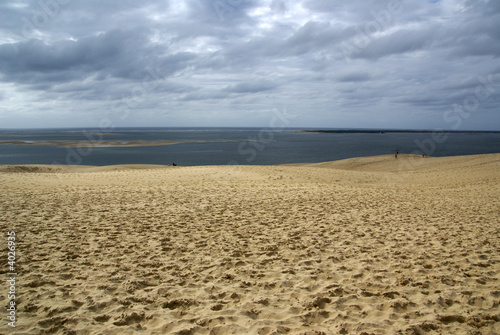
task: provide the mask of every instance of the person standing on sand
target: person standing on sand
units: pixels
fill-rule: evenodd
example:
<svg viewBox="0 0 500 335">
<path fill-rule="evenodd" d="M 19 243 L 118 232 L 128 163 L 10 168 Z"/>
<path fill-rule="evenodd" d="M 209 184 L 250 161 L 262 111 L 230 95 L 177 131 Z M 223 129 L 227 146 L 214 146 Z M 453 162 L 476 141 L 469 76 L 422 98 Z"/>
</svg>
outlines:
<svg viewBox="0 0 500 335">
<path fill-rule="evenodd" d="M 425 158 L 425 152 L 422 152 L 422 158 Z"/>
<path fill-rule="evenodd" d="M 397 159 L 399 152 L 398 148 L 396 151 L 395 158 Z"/>
</svg>

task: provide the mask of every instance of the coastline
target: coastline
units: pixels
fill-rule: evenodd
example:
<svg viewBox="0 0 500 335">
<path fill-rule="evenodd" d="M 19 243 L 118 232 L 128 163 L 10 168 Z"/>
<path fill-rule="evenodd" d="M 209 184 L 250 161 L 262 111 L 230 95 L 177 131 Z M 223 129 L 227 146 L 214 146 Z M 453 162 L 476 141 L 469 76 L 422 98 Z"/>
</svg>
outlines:
<svg viewBox="0 0 500 335">
<path fill-rule="evenodd" d="M 18 281 L 16 331 L 31 334 L 46 332 L 57 334 L 76 332 L 95 334 L 172 333 L 229 334 L 272 333 L 303 334 L 309 332 L 332 334 L 444 333 L 449 334 L 500 333 L 498 277 L 500 273 L 499 244 L 500 154 L 481 155 L 420 158 L 414 155 L 361 157 L 330 162 L 265 166 L 251 165 L 194 166 L 184 167 L 140 165 L 93 166 L 54 166 L 50 165 L 0 166 L 3 230 L 16 232 L 16 251 L 20 254 L 17 272 L 22 281 Z M 0 303 L 6 304 L 7 296 L 1 295 Z"/>
<path fill-rule="evenodd" d="M 369 134 L 383 134 L 387 133 L 404 134 L 406 133 L 411 134 L 433 134 L 437 133 L 448 134 L 500 134 L 500 131 L 484 131 L 464 130 L 460 131 L 456 130 L 410 130 L 388 129 L 320 129 L 312 130 L 304 129 L 302 130 L 293 130 L 285 131 L 283 132 L 296 133 L 323 133 L 356 134 L 364 133 Z"/>
</svg>

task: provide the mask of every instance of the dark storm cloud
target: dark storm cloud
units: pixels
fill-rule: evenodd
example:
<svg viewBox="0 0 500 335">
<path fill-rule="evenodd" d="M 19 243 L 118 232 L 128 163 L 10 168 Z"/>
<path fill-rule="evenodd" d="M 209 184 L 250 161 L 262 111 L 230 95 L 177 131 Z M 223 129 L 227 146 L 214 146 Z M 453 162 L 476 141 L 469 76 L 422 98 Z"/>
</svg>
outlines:
<svg viewBox="0 0 500 335">
<path fill-rule="evenodd" d="M 146 37 L 145 32 L 126 32 L 117 30 L 107 32 L 94 36 L 82 38 L 76 41 L 70 40 L 61 40 L 49 43 L 39 39 L 31 39 L 25 42 L 20 42 L 13 46 L 5 45 L 0 46 L 0 70 L 9 80 L 23 82 L 29 80 L 26 75 L 34 75 L 37 80 L 53 81 L 52 75 L 57 74 L 62 76 L 61 80 L 68 81 L 73 75 L 75 80 L 82 79 L 89 74 L 99 72 L 101 76 L 110 75 L 116 77 L 128 78 L 138 76 L 134 72 L 140 60 L 136 52 L 147 52 L 148 48 L 144 42 Z"/>
<path fill-rule="evenodd" d="M 451 0 L 443 1 L 397 0 L 332 1 L 236 0 L 134 1 L 63 0 L 9 1 L 0 2 L 0 81 L 3 121 L 18 124 L 14 110 L 36 110 L 41 105 L 50 123 L 49 103 L 61 125 L 72 126 L 73 113 L 88 114 L 97 122 L 118 104 L 130 106 L 130 114 L 122 125 L 133 125 L 138 120 L 153 125 L 171 125 L 167 116 L 176 114 L 176 125 L 201 125 L 238 117 L 241 125 L 253 125 L 253 111 L 287 105 L 298 115 L 292 126 L 347 126 L 414 127 L 444 127 L 442 114 L 453 104 L 462 104 L 467 97 L 474 96 L 483 78 L 490 78 L 488 97 L 480 102 L 481 112 L 474 114 L 474 125 L 486 128 L 499 123 L 500 91 L 498 57 L 500 53 L 500 2 L 491 0 Z M 381 120 L 397 112 L 399 123 L 374 124 L 374 114 Z M 145 111 L 152 117 L 145 121 L 140 113 Z M 345 125 L 339 125 L 337 120 L 345 120 Z"/>
<path fill-rule="evenodd" d="M 116 30 L 89 37 L 85 37 L 76 41 L 68 40 L 59 41 L 49 44 L 37 39 L 32 39 L 26 42 L 20 42 L 14 47 L 19 51 L 15 53 L 11 47 L 7 45 L 0 46 L 0 70 L 7 81 L 40 85 L 44 82 L 50 84 L 84 80 L 88 77 L 94 75 L 96 81 L 112 78 L 120 78 L 128 80 L 141 80 L 145 74 L 146 66 L 155 66 L 164 76 L 168 76 L 187 66 L 186 64 L 197 56 L 187 52 L 179 52 L 166 55 L 159 54 L 157 48 L 148 44 L 148 34 L 144 31 L 126 31 Z M 47 86 L 40 86 L 45 90 Z"/>
</svg>

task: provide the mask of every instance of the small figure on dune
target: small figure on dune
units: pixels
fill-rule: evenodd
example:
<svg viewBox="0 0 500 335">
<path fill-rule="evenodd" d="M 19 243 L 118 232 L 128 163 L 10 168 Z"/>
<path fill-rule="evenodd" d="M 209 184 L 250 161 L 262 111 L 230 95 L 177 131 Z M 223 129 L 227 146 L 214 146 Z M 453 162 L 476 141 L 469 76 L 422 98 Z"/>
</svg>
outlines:
<svg viewBox="0 0 500 335">
<path fill-rule="evenodd" d="M 398 158 L 399 150 L 396 150 L 395 156 L 396 160 Z"/>
<path fill-rule="evenodd" d="M 172 166 L 177 166 L 177 164 L 173 163 Z"/>
<path fill-rule="evenodd" d="M 425 152 L 422 152 L 422 158 L 425 158 Z"/>
</svg>

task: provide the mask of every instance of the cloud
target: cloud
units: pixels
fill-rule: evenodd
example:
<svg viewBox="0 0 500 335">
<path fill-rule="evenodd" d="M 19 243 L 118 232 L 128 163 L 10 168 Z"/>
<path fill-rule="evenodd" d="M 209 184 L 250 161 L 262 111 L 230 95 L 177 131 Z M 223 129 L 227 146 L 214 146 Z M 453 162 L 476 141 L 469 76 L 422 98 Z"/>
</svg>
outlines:
<svg viewBox="0 0 500 335">
<path fill-rule="evenodd" d="M 229 86 L 224 89 L 226 91 L 232 93 L 255 93 L 269 91 L 279 86 L 278 84 L 273 82 L 265 81 L 259 80 L 261 81 L 249 82 L 244 82 Z"/>
<path fill-rule="evenodd" d="M 352 58 L 362 58 L 377 59 L 381 57 L 412 52 L 416 52 L 425 49 L 426 46 L 433 41 L 433 31 L 432 26 L 424 30 L 410 30 L 406 29 L 397 31 L 389 35 L 374 39 L 375 38 L 370 39 L 367 37 L 366 47 L 357 49 L 360 50 L 353 53 Z"/>
<path fill-rule="evenodd" d="M 144 42 L 144 34 L 136 32 L 132 33 L 116 30 L 89 37 L 85 37 L 78 40 L 60 40 L 50 44 L 39 39 L 31 39 L 25 42 L 18 42 L 13 47 L 5 44 L 0 47 L 0 70 L 9 80 L 23 82 L 27 80 L 25 74 L 35 74 L 38 80 L 45 78 L 50 81 L 54 74 L 61 74 L 61 80 L 69 80 L 64 74 L 72 73 L 78 77 L 84 73 L 100 72 L 102 76 L 110 75 L 116 77 L 130 77 L 134 75 L 134 70 L 138 64 L 137 51 L 145 52 L 149 49 Z"/>
<path fill-rule="evenodd" d="M 364 72 L 351 72 L 346 74 L 345 74 L 338 77 L 338 81 L 343 82 L 362 82 L 370 80 L 372 77 L 372 75 L 368 73 Z"/>
<path fill-rule="evenodd" d="M 303 0 L 293 2 L 278 0 L 197 0 L 175 1 L 157 0 L 21 1 L 6 0 L 0 3 L 0 85 L 9 89 L 0 102 L 21 113 L 4 114 L 2 121 L 6 127 L 21 124 L 39 126 L 39 119 L 46 120 L 46 125 L 93 126 L 118 105 L 129 108 L 128 118 L 116 120 L 116 125 L 132 126 L 146 112 L 151 125 L 184 126 L 225 123 L 232 119 L 235 125 L 257 125 L 265 114 L 259 111 L 285 106 L 298 117 L 289 126 L 351 126 L 369 119 L 374 127 L 411 126 L 415 119 L 420 120 L 419 127 L 447 127 L 441 115 L 450 105 L 462 103 L 464 98 L 475 92 L 480 79 L 492 74 L 493 93 L 480 106 L 489 113 L 476 113 L 470 126 L 488 128 L 500 124 L 498 113 L 493 112 L 500 107 L 498 57 L 500 53 L 500 5 L 496 0 L 423 1 L 419 0 L 343 1 Z M 40 108 L 44 114 L 43 118 L 34 116 Z M 75 120 L 94 120 L 90 125 Z"/>
</svg>

